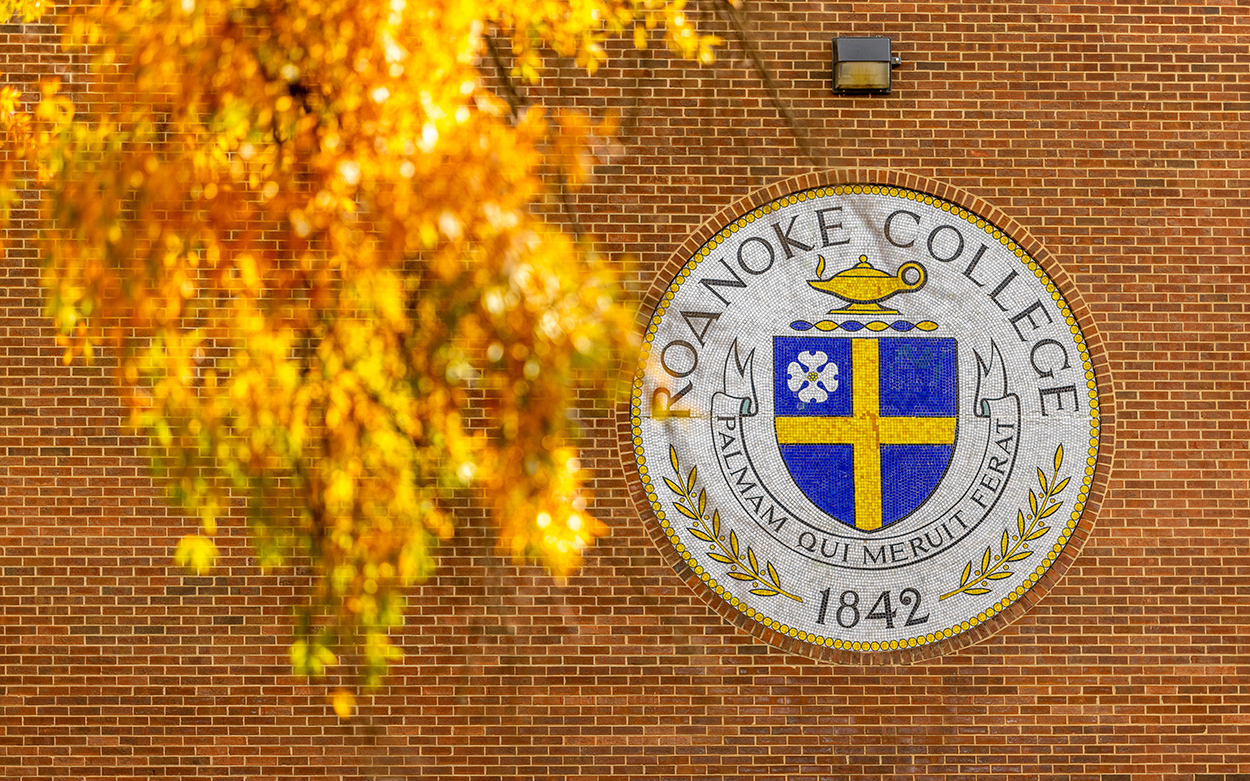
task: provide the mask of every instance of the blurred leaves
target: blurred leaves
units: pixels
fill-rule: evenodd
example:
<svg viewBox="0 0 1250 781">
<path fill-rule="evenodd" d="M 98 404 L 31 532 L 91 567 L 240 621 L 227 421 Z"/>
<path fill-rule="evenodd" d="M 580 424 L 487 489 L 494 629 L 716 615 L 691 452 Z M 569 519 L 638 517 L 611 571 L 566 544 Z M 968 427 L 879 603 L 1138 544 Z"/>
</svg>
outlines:
<svg viewBox="0 0 1250 781">
<path fill-rule="evenodd" d="M 208 574 L 217 555 L 217 548 L 210 538 L 200 535 L 186 535 L 179 543 L 175 552 L 175 563 L 200 575 Z"/>
<path fill-rule="evenodd" d="M 315 577 L 290 654 L 295 671 L 317 677 L 349 657 L 362 685 L 375 686 L 398 653 L 388 633 L 403 622 L 404 589 L 433 572 L 437 542 L 452 535 L 457 494 L 472 485 L 489 497 L 501 549 L 565 577 L 604 528 L 591 514 L 571 408 L 612 390 L 620 357 L 633 343 L 633 316 L 610 263 L 538 217 L 534 205 L 548 192 L 539 170 L 556 170 L 573 187 L 591 175 L 589 149 L 602 128 L 572 113 L 550 120 L 536 107 L 513 115 L 480 74 L 487 35 L 510 41 L 512 76 L 540 79 L 546 49 L 574 59 L 591 74 L 604 62 L 604 37 L 622 32 L 642 44 L 652 28 L 681 56 L 709 61 L 717 39 L 696 34 L 680 0 L 423 0 L 95 0 L 66 10 L 67 47 L 85 47 L 93 62 L 88 104 L 76 107 L 51 80 L 32 116 L 19 111 L 16 91 L 0 91 L 6 189 L 25 165 L 43 188 L 46 305 L 68 360 L 108 347 L 118 359 L 117 377 L 136 425 L 150 436 L 155 467 L 179 501 L 202 518 L 202 533 L 182 539 L 175 562 L 201 573 L 212 564 L 217 519 L 242 500 L 261 565 L 309 561 Z M 0 3 L 0 10 L 35 18 L 39 3 Z M 353 697 L 343 689 L 332 700 L 340 716 L 354 711 Z M 0 188 L 6 211 L 14 191 Z"/>
</svg>

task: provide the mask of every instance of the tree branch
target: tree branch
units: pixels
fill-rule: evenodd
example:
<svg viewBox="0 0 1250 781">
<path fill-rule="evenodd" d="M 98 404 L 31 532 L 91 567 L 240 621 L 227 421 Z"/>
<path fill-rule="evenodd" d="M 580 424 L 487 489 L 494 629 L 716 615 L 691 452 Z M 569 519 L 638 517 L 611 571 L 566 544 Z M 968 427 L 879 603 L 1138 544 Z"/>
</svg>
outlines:
<svg viewBox="0 0 1250 781">
<path fill-rule="evenodd" d="M 730 0 L 710 0 L 718 17 L 725 21 L 746 55 L 757 75 L 763 83 L 773 105 L 782 116 L 803 153 L 813 167 L 820 168 L 828 166 L 818 158 L 807 131 L 798 122 L 790 106 L 782 97 L 770 70 L 764 62 L 747 27 L 743 12 Z"/>
<path fill-rule="evenodd" d="M 527 99 L 520 94 L 511 78 L 510 71 L 502 59 L 494 40 L 494 35 L 484 35 L 486 46 L 497 76 L 505 92 L 504 96 L 510 108 L 510 114 L 514 124 L 519 118 L 521 113 L 528 105 Z"/>
<path fill-rule="evenodd" d="M 509 106 L 512 121 L 514 125 L 529 104 L 528 100 L 520 93 L 511 77 L 511 73 L 498 49 L 493 36 L 488 34 L 484 38 L 487 50 L 504 93 L 504 97 Z M 556 180 L 556 194 L 562 211 L 571 226 L 575 240 L 580 243 L 585 233 L 569 197 L 567 178 L 561 168 L 557 167 L 555 172 Z"/>
</svg>

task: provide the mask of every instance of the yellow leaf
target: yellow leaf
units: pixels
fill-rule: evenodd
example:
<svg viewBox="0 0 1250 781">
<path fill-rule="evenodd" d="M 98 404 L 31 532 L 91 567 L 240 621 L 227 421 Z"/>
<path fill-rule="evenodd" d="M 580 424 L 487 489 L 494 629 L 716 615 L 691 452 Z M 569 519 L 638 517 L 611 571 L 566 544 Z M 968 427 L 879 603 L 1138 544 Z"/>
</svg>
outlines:
<svg viewBox="0 0 1250 781">
<path fill-rule="evenodd" d="M 332 705 L 337 716 L 342 720 L 347 720 L 353 715 L 356 707 L 356 702 L 354 697 L 349 691 L 340 688 L 335 691 L 332 697 Z"/>
<path fill-rule="evenodd" d="M 186 535 L 179 543 L 176 549 L 174 559 L 176 564 L 193 571 L 200 575 L 208 574 L 218 553 L 216 546 L 209 538 L 199 535 Z"/>
</svg>

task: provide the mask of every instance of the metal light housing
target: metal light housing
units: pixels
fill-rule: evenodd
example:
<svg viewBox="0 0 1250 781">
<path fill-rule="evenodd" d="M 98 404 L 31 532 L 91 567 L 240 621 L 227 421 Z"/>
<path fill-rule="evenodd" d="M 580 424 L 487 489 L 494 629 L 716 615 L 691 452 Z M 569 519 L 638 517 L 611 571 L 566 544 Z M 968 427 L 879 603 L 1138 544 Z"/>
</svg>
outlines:
<svg viewBox="0 0 1250 781">
<path fill-rule="evenodd" d="M 892 69 L 901 64 L 901 59 L 892 55 L 890 38 L 885 36 L 865 37 L 839 37 L 833 39 L 833 91 L 838 94 L 889 94 L 892 90 Z"/>
</svg>

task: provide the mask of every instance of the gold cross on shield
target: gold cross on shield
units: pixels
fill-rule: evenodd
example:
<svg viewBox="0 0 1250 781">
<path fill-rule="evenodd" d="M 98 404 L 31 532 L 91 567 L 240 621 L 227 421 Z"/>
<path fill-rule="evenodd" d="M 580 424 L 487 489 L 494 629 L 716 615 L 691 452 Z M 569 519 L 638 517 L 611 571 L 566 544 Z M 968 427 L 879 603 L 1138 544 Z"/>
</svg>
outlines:
<svg viewBox="0 0 1250 781">
<path fill-rule="evenodd" d="M 852 417 L 775 417 L 777 439 L 780 444 L 851 444 L 853 452 L 855 527 L 867 531 L 878 529 L 883 525 L 883 499 L 881 446 L 893 444 L 953 444 L 957 418 L 951 417 L 880 417 L 880 372 L 879 339 L 853 339 L 852 344 Z"/>
</svg>

